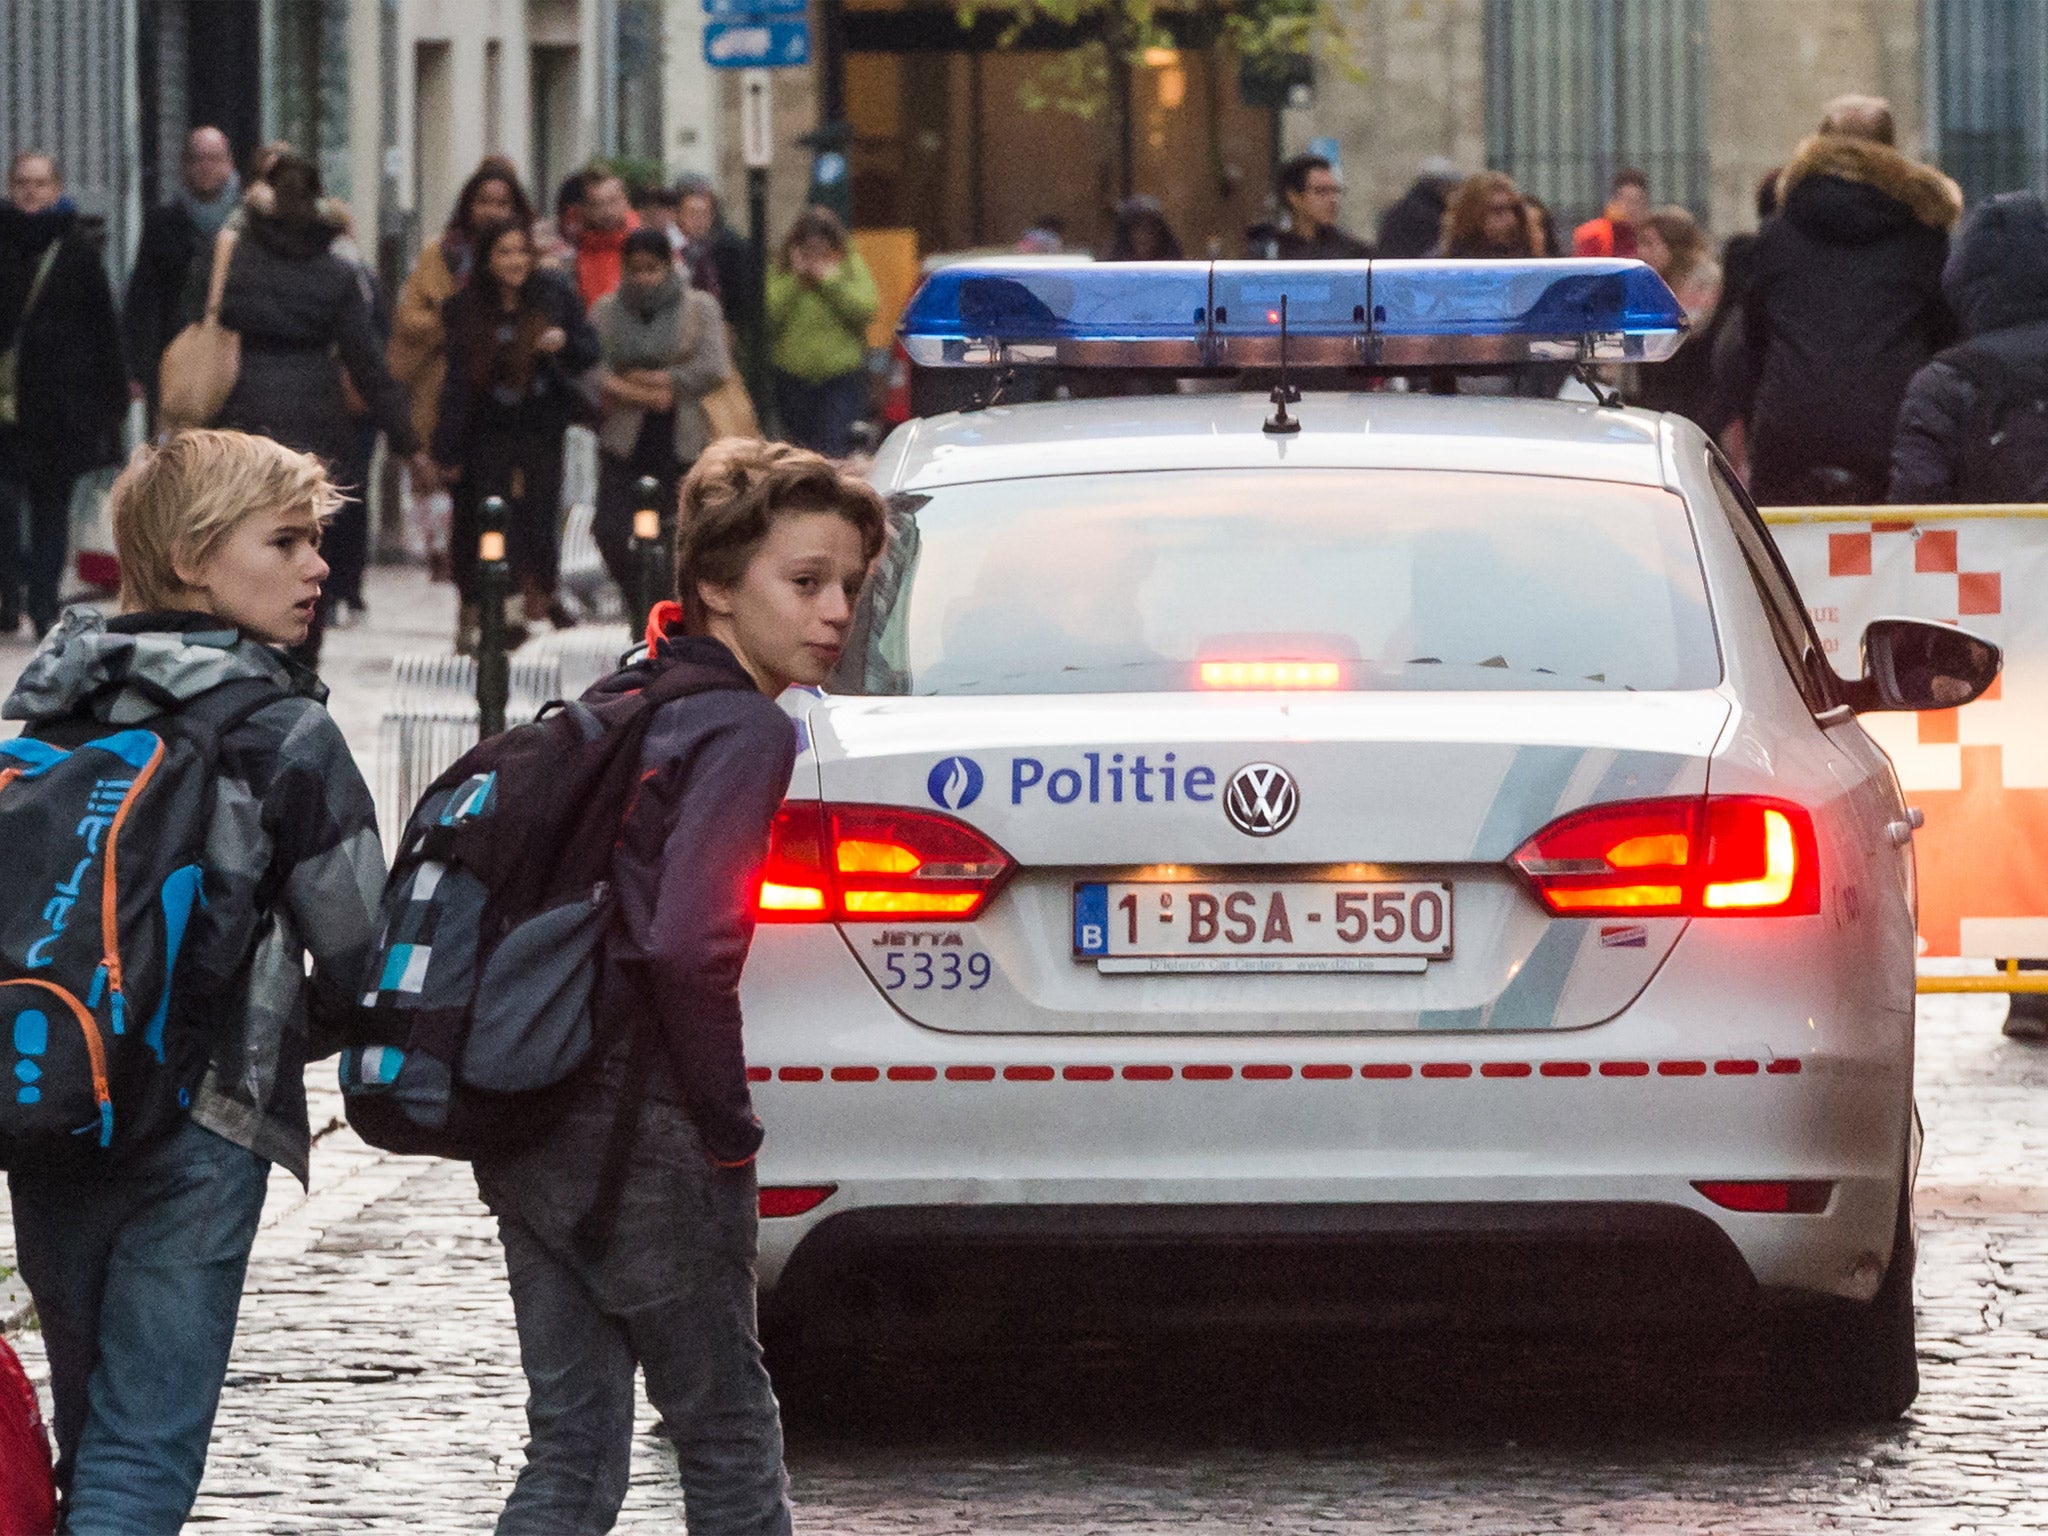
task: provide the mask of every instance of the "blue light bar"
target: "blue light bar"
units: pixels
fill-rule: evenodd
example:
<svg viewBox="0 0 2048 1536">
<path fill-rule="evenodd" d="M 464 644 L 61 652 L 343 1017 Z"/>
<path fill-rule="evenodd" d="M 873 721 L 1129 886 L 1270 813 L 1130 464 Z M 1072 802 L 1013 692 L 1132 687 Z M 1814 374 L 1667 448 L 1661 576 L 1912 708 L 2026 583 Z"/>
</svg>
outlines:
<svg viewBox="0 0 2048 1536">
<path fill-rule="evenodd" d="M 937 270 L 912 297 L 901 325 L 902 340 L 914 363 L 943 367 L 1045 364 L 1088 367 L 1229 368 L 1278 364 L 1282 299 L 1286 300 L 1288 362 L 1301 367 L 1513 366 L 1536 361 L 1652 362 L 1670 356 L 1685 333 L 1686 316 L 1671 292 L 1646 264 L 1627 259 L 1550 259 L 1511 261 L 1444 260 L 1311 262 L 966 263 Z"/>
<path fill-rule="evenodd" d="M 916 363 L 933 366 L 986 366 L 1002 363 L 1061 363 L 1070 365 L 1205 367 L 1209 285 L 1207 262 L 1095 263 L 1079 257 L 1071 264 L 989 261 L 942 267 L 931 275 L 913 297 L 900 328 L 906 348 Z"/>
<path fill-rule="evenodd" d="M 1669 356 L 1677 347 L 1687 323 L 1684 311 L 1662 279 L 1646 264 L 1629 258 L 1511 261 L 1482 260 L 1390 260 L 1373 262 L 1372 311 L 1384 366 L 1441 364 L 1444 342 L 1454 337 L 1460 345 L 1458 362 L 1575 360 L 1582 355 L 1595 362 L 1655 361 Z"/>
</svg>

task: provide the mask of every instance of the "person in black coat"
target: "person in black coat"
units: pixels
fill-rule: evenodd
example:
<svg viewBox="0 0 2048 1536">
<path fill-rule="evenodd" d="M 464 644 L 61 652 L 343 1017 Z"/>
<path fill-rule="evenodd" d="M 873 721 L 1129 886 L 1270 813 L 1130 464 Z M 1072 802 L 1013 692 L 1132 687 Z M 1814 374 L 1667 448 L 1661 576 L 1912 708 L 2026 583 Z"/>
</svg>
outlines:
<svg viewBox="0 0 2048 1536">
<path fill-rule="evenodd" d="M 331 467 L 348 465 L 358 457 L 357 429 L 344 386 L 344 371 L 395 454 L 403 458 L 419 451 L 406 394 L 387 372 L 369 298 L 355 266 L 331 251 L 338 230 L 319 216 L 319 177 L 310 160 L 287 152 L 266 173 L 267 196 L 252 195 L 245 205 L 246 223 L 231 257 L 220 312 L 221 323 L 242 338 L 238 378 L 214 426 L 262 435 L 322 459 Z M 361 485 L 343 485 L 343 490 L 360 495 Z"/>
<path fill-rule="evenodd" d="M 1438 246 L 1445 211 L 1459 181 L 1448 161 L 1434 163 L 1442 169 L 1427 168 L 1398 200 L 1387 207 L 1381 215 L 1377 229 L 1378 255 L 1385 258 L 1421 258 L 1429 256 Z M 1544 254 L 1556 254 L 1555 240 Z"/>
<path fill-rule="evenodd" d="M 432 452 L 437 474 L 454 485 L 450 564 L 463 600 L 457 647 L 473 646 L 478 612 L 478 549 L 484 499 L 497 495 L 507 502 L 507 542 L 512 574 L 529 622 L 547 620 L 562 628 L 573 622 L 557 598 L 565 430 L 580 417 L 594 414 L 578 382 L 599 360 L 599 344 L 574 287 L 565 276 L 538 266 L 529 229 L 516 222 L 488 224 L 474 234 L 471 276 L 444 304 L 448 362 L 439 401 Z"/>
<path fill-rule="evenodd" d="M 1370 258 L 1376 253 L 1371 244 L 1348 233 L 1335 223 L 1344 187 L 1333 164 L 1324 156 L 1308 153 L 1295 155 L 1278 169 L 1276 189 L 1286 219 L 1284 224 L 1261 223 L 1246 231 L 1247 258 L 1269 260 L 1333 260 Z"/>
<path fill-rule="evenodd" d="M 1889 500 L 1906 504 L 2037 498 L 2048 484 L 2048 458 L 2033 466 L 2031 484 L 1978 489 L 1987 467 L 1966 462 L 1968 430 L 1982 391 L 1977 379 L 2003 369 L 2022 398 L 2048 397 L 2048 204 L 2034 191 L 1999 194 L 1971 210 L 1944 275 L 1944 288 L 1967 341 L 1938 356 L 1912 376 L 1901 408 L 1893 450 Z M 1978 357 L 1989 361 L 1989 369 L 1973 363 Z"/>
<path fill-rule="evenodd" d="M 735 334 L 737 357 L 745 358 L 747 341 L 759 334 L 765 322 L 762 278 L 752 244 L 726 222 L 716 191 L 706 177 L 688 175 L 678 181 L 678 223 L 689 249 L 706 249 L 718 280 L 714 291 Z"/>
<path fill-rule="evenodd" d="M 63 194 L 61 175 L 53 156 L 24 150 L 9 165 L 7 204 L 0 205 L 0 351 L 15 358 L 14 388 L 0 405 L 0 635 L 12 635 L 20 624 L 23 596 L 38 638 L 56 621 L 69 534 L 69 508 L 73 485 L 82 474 L 120 462 L 120 428 L 128 405 L 127 371 L 99 233 Z M 27 562 L 22 562 L 22 520 L 27 523 Z"/>
<path fill-rule="evenodd" d="M 190 134 L 181 162 L 181 182 L 170 202 L 147 212 L 123 304 L 122 321 L 129 364 L 155 419 L 159 370 L 163 351 L 191 318 L 185 308 L 188 281 L 197 255 L 203 250 L 211 255 L 212 243 L 240 201 L 241 189 L 226 136 L 216 127 L 200 127 Z"/>
<path fill-rule="evenodd" d="M 1888 479 L 1894 427 L 1910 376 L 1955 335 L 1955 321 L 1940 286 L 1949 233 L 1961 209 L 1960 191 L 1942 172 L 1909 160 L 1890 145 L 1890 116 L 1874 101 L 1860 118 L 1830 113 L 1837 131 L 1825 131 L 1803 142 L 1780 178 L 1781 213 L 1762 230 L 1744 310 L 1745 347 L 1753 392 L 1750 454 L 1751 490 L 1763 504 L 1859 503 L 1879 499 Z"/>
</svg>

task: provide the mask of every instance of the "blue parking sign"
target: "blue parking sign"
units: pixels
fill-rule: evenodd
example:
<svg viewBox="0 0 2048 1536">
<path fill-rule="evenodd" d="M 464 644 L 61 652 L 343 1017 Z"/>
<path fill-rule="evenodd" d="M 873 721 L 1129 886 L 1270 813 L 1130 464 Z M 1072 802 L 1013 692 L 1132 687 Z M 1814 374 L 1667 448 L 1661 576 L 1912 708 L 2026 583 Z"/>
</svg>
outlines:
<svg viewBox="0 0 2048 1536">
<path fill-rule="evenodd" d="M 807 64 L 811 56 L 810 32 L 806 19 L 773 19 L 764 15 L 748 15 L 741 18 L 709 22 L 704 29 L 704 58 L 712 67 L 725 69 L 789 67 Z"/>
</svg>

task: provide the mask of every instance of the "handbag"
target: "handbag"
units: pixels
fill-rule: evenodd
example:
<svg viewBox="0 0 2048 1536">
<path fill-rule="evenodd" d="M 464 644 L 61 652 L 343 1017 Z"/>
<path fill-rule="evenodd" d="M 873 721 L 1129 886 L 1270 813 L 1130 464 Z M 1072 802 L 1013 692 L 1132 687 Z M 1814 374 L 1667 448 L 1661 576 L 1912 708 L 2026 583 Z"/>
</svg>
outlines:
<svg viewBox="0 0 2048 1536">
<path fill-rule="evenodd" d="M 61 242 L 53 239 L 49 244 L 32 277 L 16 326 L 16 340 L 0 356 L 0 425 L 14 426 L 19 424 L 18 366 L 20 337 L 25 333 L 30 315 L 56 260 Z"/>
<path fill-rule="evenodd" d="M 759 438 L 761 434 L 758 417 L 747 389 L 737 373 L 729 373 L 714 389 L 699 399 L 709 424 L 711 442 L 731 437 Z"/>
<path fill-rule="evenodd" d="M 716 386 L 698 398 L 697 403 L 706 416 L 709 443 L 729 437 L 760 438 L 761 429 L 754 405 L 743 381 L 737 372 L 729 370 Z M 698 329 L 686 333 L 686 351 L 694 352 L 701 338 L 701 320 Z"/>
<path fill-rule="evenodd" d="M 218 417 L 236 383 L 239 372 L 241 341 L 238 333 L 221 325 L 219 314 L 236 238 L 234 231 L 223 231 L 216 239 L 205 312 L 201 320 L 183 329 L 164 350 L 159 376 L 160 420 L 165 428 L 203 427 Z"/>
</svg>

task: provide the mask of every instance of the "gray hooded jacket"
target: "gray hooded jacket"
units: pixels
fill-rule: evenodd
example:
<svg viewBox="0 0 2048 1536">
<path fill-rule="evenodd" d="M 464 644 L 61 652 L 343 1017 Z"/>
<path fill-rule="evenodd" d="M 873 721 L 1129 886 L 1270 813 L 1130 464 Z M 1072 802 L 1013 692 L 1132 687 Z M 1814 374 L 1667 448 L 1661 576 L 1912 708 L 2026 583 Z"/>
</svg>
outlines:
<svg viewBox="0 0 2048 1536">
<path fill-rule="evenodd" d="M 217 801 L 206 854 L 207 901 L 186 942 L 202 975 L 224 979 L 212 1024 L 211 1063 L 190 1111 L 199 1124 L 308 1180 L 310 1138 L 304 1090 L 304 1065 L 339 1048 L 336 1027 L 359 982 L 372 948 L 385 869 L 371 797 L 312 674 L 205 615 L 159 613 L 107 619 L 87 609 L 68 611 L 22 676 L 0 715 L 31 724 L 83 713 L 111 724 L 133 724 L 160 712 L 159 698 L 190 699 L 228 680 L 267 677 L 291 695 L 256 712 L 222 741 Z"/>
</svg>

